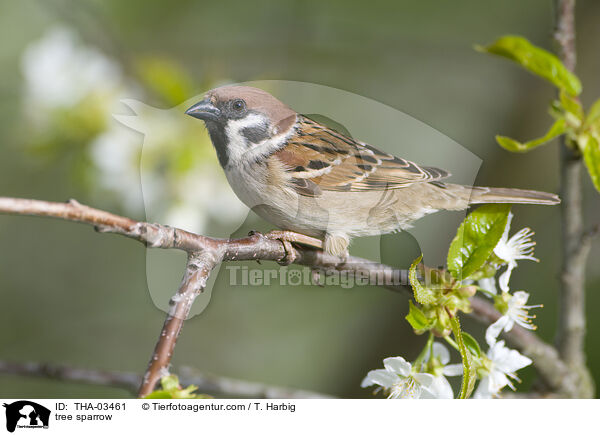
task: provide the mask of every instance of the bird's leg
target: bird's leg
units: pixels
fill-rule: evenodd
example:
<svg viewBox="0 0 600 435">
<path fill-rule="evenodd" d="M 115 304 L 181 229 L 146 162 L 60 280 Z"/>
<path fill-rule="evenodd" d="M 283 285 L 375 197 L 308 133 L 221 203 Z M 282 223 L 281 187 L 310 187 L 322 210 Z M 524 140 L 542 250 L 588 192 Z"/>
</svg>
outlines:
<svg viewBox="0 0 600 435">
<path fill-rule="evenodd" d="M 293 263 L 295 259 L 295 252 L 292 246 L 292 243 L 297 243 L 303 245 L 310 246 L 319 249 L 323 249 L 323 241 L 315 238 L 298 233 L 286 230 L 273 230 L 263 235 L 266 237 L 273 240 L 278 240 L 283 244 L 286 254 L 286 255 L 280 264 L 287 265 Z M 254 231 L 249 235 L 256 234 Z"/>
<path fill-rule="evenodd" d="M 297 243 L 304 245 L 313 247 L 319 249 L 323 249 L 323 241 L 319 239 L 315 238 L 291 231 L 285 230 L 273 230 L 265 234 L 265 236 L 271 239 L 278 240 L 284 240 L 288 242 Z"/>
</svg>

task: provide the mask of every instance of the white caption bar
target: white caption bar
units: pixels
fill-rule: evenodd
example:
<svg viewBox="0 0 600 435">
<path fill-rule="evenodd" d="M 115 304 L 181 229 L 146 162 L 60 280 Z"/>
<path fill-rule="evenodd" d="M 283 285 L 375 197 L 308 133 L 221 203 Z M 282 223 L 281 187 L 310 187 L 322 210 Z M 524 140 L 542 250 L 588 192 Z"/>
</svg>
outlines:
<svg viewBox="0 0 600 435">
<path fill-rule="evenodd" d="M 390 400 L 246 400 L 242 399 L 220 400 L 191 399 L 187 400 L 93 400 L 1 399 L 4 407 L 0 409 L 0 433 L 31 434 L 105 434 L 109 431 L 125 432 L 133 429 L 139 433 L 177 433 L 208 431 L 219 433 L 256 433 L 265 434 L 300 433 L 392 433 L 491 434 L 532 433 L 584 433 L 591 427 L 595 427 L 599 402 L 595 400 L 536 400 L 438 401 L 432 400 L 412 401 Z"/>
</svg>

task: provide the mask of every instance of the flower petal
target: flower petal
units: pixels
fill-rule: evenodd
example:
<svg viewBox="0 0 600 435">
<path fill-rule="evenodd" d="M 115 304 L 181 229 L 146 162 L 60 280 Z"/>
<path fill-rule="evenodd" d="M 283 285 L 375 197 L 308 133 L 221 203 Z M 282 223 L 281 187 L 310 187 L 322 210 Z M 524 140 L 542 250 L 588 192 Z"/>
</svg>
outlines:
<svg viewBox="0 0 600 435">
<path fill-rule="evenodd" d="M 508 284 L 511 276 L 512 271 L 516 266 L 516 262 L 510 262 L 505 272 L 501 274 L 498 280 L 499 285 L 502 291 L 507 292 L 509 292 L 510 289 Z"/>
<path fill-rule="evenodd" d="M 399 357 L 388 357 L 383 360 L 384 366 L 389 372 L 392 372 L 404 377 L 409 375 L 412 367 L 410 363 L 403 358 L 398 356 Z"/>
<path fill-rule="evenodd" d="M 510 320 L 507 315 L 502 316 L 495 322 L 488 327 L 485 334 L 485 338 L 488 345 L 491 347 L 493 346 L 502 330 L 503 330 Z"/>
<path fill-rule="evenodd" d="M 463 374 L 463 368 L 462 364 L 448 364 L 450 365 L 446 365 L 443 369 L 443 374 L 446 376 L 459 376 Z"/>
<path fill-rule="evenodd" d="M 424 389 L 420 384 L 416 383 L 412 388 L 408 388 L 405 384 L 392 389 L 391 393 L 388 398 L 393 399 L 420 399 Z"/>
<path fill-rule="evenodd" d="M 412 376 L 419 384 L 425 387 L 430 387 L 432 384 L 434 380 L 434 376 L 428 373 L 414 373 Z"/>
<path fill-rule="evenodd" d="M 513 305 L 516 306 L 520 306 L 518 307 L 524 306 L 527 302 L 530 296 L 528 292 L 522 291 L 518 291 L 513 294 L 511 299 L 509 301 L 509 306 Z"/>
<path fill-rule="evenodd" d="M 377 385 L 381 386 L 385 388 L 391 388 L 398 380 L 398 376 L 384 369 L 379 369 L 375 370 L 371 370 L 363 380 L 361 383 L 362 388 L 368 387 L 373 385 Z"/>
<path fill-rule="evenodd" d="M 513 373 L 531 364 L 532 364 L 532 360 L 525 356 L 520 354 L 517 350 L 509 349 L 508 355 L 503 360 L 498 362 L 497 365 L 499 369 L 508 374 Z"/>
<path fill-rule="evenodd" d="M 506 374 L 499 370 L 492 370 L 489 377 L 489 392 L 493 395 L 497 395 L 501 389 L 508 385 L 512 386 Z"/>
<path fill-rule="evenodd" d="M 506 347 L 504 341 L 500 340 L 493 345 L 488 352 L 488 357 L 492 360 L 495 371 L 499 371 L 514 376 L 514 372 L 531 364 L 532 360 L 527 357 L 522 355 L 517 351 Z"/>
<path fill-rule="evenodd" d="M 485 376 L 487 377 L 482 378 L 473 396 L 474 399 L 491 399 L 492 397 L 492 393 L 490 390 L 490 380 L 489 376 Z"/>
<path fill-rule="evenodd" d="M 514 216 L 512 212 L 509 212 L 505 228 L 500 240 L 499 241 L 494 249 L 494 253 L 499 257 L 503 259 L 505 259 L 495 250 L 497 249 L 500 251 L 507 244 L 508 240 L 508 236 L 510 229 L 510 227 L 512 220 Z"/>
<path fill-rule="evenodd" d="M 438 342 L 434 342 L 432 348 L 432 352 L 434 357 L 435 357 L 444 365 L 446 365 L 450 360 L 450 354 L 448 350 L 443 344 Z"/>
<path fill-rule="evenodd" d="M 440 399 L 454 399 L 454 394 L 450 385 L 447 379 L 443 376 L 436 376 L 428 390 L 430 392 L 433 394 L 433 398 Z"/>
</svg>

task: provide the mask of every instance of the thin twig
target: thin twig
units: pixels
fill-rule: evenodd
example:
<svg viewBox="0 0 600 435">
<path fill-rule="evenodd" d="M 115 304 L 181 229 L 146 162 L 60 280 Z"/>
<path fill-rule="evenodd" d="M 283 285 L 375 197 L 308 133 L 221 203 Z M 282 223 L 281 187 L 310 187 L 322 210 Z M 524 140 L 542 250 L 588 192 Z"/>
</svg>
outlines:
<svg viewBox="0 0 600 435">
<path fill-rule="evenodd" d="M 198 391 L 208 394 L 215 395 L 233 397 L 245 397 L 270 399 L 293 398 L 297 399 L 308 398 L 324 399 L 327 398 L 334 398 L 334 396 L 324 394 L 312 391 L 300 390 L 287 387 L 278 386 L 246 381 L 203 373 L 190 367 L 182 366 L 178 371 L 181 381 L 187 385 L 192 384 L 200 387 Z"/>
<path fill-rule="evenodd" d="M 170 300 L 170 308 L 142 383 L 138 394 L 141 398 L 151 393 L 162 376 L 166 375 L 177 340 L 184 322 L 187 318 L 195 300 L 205 287 L 211 271 L 221 260 L 216 253 L 208 251 L 196 253 L 189 253 L 185 273 L 178 291 Z"/>
<path fill-rule="evenodd" d="M 585 341 L 586 323 L 585 300 L 585 276 L 586 262 L 589 251 L 589 242 L 585 241 L 582 205 L 582 188 L 581 184 L 582 166 L 580 153 L 574 149 L 563 139 L 561 151 L 562 243 L 562 265 L 559 295 L 559 319 L 556 342 L 560 356 L 577 376 L 575 382 L 576 392 L 574 397 L 586 398 L 594 396 L 594 383 L 585 362 Z M 574 72 L 576 64 L 575 27 L 575 0 L 555 0 L 556 14 L 556 28 L 554 36 L 558 49 L 558 54 L 567 69 Z"/>
<path fill-rule="evenodd" d="M 125 389 L 133 394 L 138 391 L 142 376 L 135 373 L 106 371 L 102 370 L 87 369 L 57 364 L 33 362 L 15 362 L 0 360 L 0 374 L 34 377 L 94 385 L 121 388 Z"/>
<path fill-rule="evenodd" d="M 35 377 L 55 380 L 125 389 L 132 394 L 136 394 L 143 377 L 137 373 L 87 369 L 64 365 L 33 362 L 12 362 L 0 360 L 0 374 Z M 331 398 L 333 397 L 320 393 L 277 386 L 200 373 L 188 367 L 181 367 L 178 374 L 181 385 L 196 385 L 199 392 L 219 397 L 260 398 L 270 399 L 311 398 Z"/>
</svg>

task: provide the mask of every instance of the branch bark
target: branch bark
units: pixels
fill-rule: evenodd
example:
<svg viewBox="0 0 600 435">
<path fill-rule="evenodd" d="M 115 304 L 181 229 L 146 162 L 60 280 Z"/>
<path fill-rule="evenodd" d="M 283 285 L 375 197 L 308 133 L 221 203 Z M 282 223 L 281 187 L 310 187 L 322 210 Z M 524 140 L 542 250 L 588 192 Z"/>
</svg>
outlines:
<svg viewBox="0 0 600 435">
<path fill-rule="evenodd" d="M 73 200 L 66 203 L 59 203 L 25 199 L 0 197 L 0 213 L 51 217 L 94 225 L 99 232 L 120 234 L 139 241 L 150 247 L 183 250 L 189 254 L 184 276 L 177 292 L 171 299 L 171 307 L 164 324 L 138 394 L 142 396 L 151 392 L 162 375 L 167 373 L 174 347 L 195 297 L 203 290 L 211 270 L 221 261 L 264 260 L 282 262 L 290 255 L 281 242 L 257 233 L 242 239 L 217 239 L 195 234 L 168 226 L 137 221 L 83 205 Z M 351 256 L 344 262 L 319 250 L 295 247 L 287 247 L 293 251 L 294 262 L 315 269 L 347 271 L 368 278 L 370 283 L 398 292 L 412 293 L 408 280 L 407 271 L 395 269 L 386 265 L 360 258 Z M 532 359 L 545 383 L 555 389 L 567 392 L 571 384 L 569 372 L 553 347 L 525 329 L 515 326 L 506 336 L 511 343 Z M 472 302 L 473 316 L 488 326 L 501 316 L 491 303 L 480 297 L 473 297 Z"/>
<path fill-rule="evenodd" d="M 215 266 L 222 260 L 217 253 L 210 251 L 204 251 L 197 253 L 189 253 L 185 273 L 178 291 L 170 300 L 170 308 L 154 351 L 139 391 L 138 396 L 143 397 L 151 393 L 161 377 L 167 374 L 173 352 L 184 322 L 188 316 L 195 299 L 204 289 L 210 273 Z"/>
<path fill-rule="evenodd" d="M 30 362 L 20 363 L 0 360 L 0 374 L 36 377 L 55 380 L 125 389 L 132 394 L 136 394 L 143 377 L 137 373 L 87 369 L 65 365 Z M 187 367 L 181 367 L 178 373 L 178 377 L 183 385 L 196 385 L 199 392 L 219 397 L 260 398 L 268 399 L 313 398 L 334 398 L 327 395 L 315 392 L 270 385 L 201 373 Z"/>
<path fill-rule="evenodd" d="M 581 154 L 563 138 L 560 160 L 561 169 L 562 225 L 562 262 L 559 291 L 559 321 L 556 340 L 559 353 L 571 371 L 576 374 L 574 381 L 576 389 L 574 397 L 587 398 L 594 397 L 594 382 L 586 366 L 584 341 L 586 329 L 585 302 L 585 271 L 589 248 L 589 240 L 585 235 L 583 218 L 581 177 L 582 169 Z M 555 0 L 556 14 L 556 28 L 554 36 L 558 49 L 559 56 L 568 69 L 574 73 L 576 64 L 575 27 L 575 0 Z"/>
</svg>

